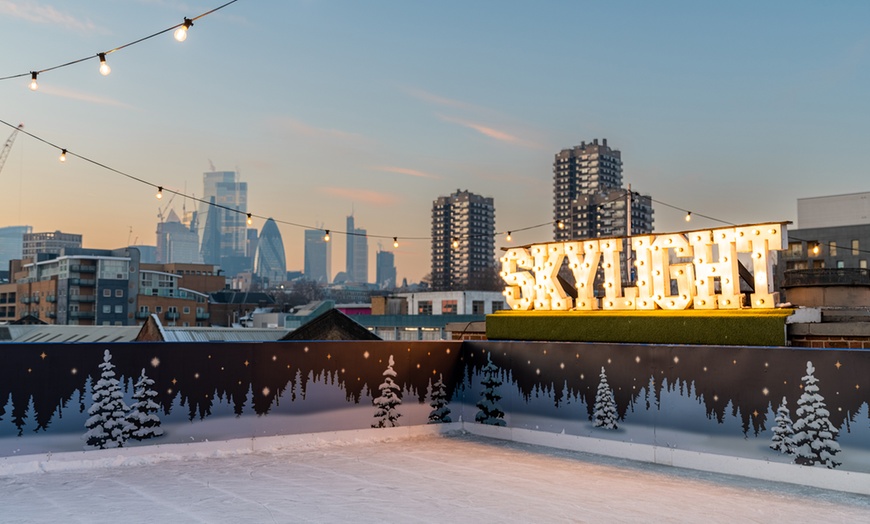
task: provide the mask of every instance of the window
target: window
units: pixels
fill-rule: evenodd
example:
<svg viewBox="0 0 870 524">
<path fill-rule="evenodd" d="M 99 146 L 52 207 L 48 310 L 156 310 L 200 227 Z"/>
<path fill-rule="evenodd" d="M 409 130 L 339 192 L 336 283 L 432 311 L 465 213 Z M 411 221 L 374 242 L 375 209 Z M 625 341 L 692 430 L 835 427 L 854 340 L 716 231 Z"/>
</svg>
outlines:
<svg viewBox="0 0 870 524">
<path fill-rule="evenodd" d="M 123 312 L 124 306 L 122 305 L 115 305 L 114 308 L 114 312 L 117 314 L 123 314 L 124 310 Z"/>
<path fill-rule="evenodd" d="M 851 242 L 851 246 L 852 252 L 850 253 L 854 256 L 858 256 L 859 254 L 859 240 L 855 239 L 854 238 Z"/>
<path fill-rule="evenodd" d="M 102 295 L 104 296 L 102 297 L 111 297 L 112 291 L 111 289 L 103 289 Z"/>
<path fill-rule="evenodd" d="M 799 242 L 789 242 L 787 254 L 791 256 L 800 256 L 802 253 L 802 244 Z"/>
<path fill-rule="evenodd" d="M 494 313 L 497 311 L 504 309 L 504 302 L 502 301 L 493 301 L 492 304 L 492 312 Z"/>
<path fill-rule="evenodd" d="M 139 312 L 144 313 L 149 313 L 149 306 L 139 306 Z"/>
<path fill-rule="evenodd" d="M 868 268 L 867 261 L 866 259 L 863 259 L 859 261 L 859 267 L 863 269 L 867 269 Z"/>
<path fill-rule="evenodd" d="M 183 309 L 183 313 L 185 314 L 189 314 L 190 312 L 190 307 L 188 306 L 184 306 Z"/>
<path fill-rule="evenodd" d="M 124 295 L 124 290 L 119 288 L 115 290 L 115 297 L 122 298 Z"/>
<path fill-rule="evenodd" d="M 837 261 L 837 268 L 845 268 L 844 261 Z"/>
<path fill-rule="evenodd" d="M 155 312 L 159 314 L 160 313 L 162 313 L 162 306 L 155 306 Z"/>
<path fill-rule="evenodd" d="M 419 301 L 418 304 L 418 315 L 433 315 L 432 306 L 432 301 Z"/>
<path fill-rule="evenodd" d="M 457 300 L 442 300 L 441 311 L 442 309 L 442 314 L 457 314 Z"/>
<path fill-rule="evenodd" d="M 829 244 L 829 252 L 831 257 L 833 257 L 837 256 L 837 245 L 835 241 L 831 241 Z"/>
<path fill-rule="evenodd" d="M 103 305 L 102 308 L 102 313 L 106 314 L 110 314 L 112 306 L 110 305 Z"/>
<path fill-rule="evenodd" d="M 485 314 L 485 301 L 472 301 L 472 315 L 480 315 Z"/>
</svg>

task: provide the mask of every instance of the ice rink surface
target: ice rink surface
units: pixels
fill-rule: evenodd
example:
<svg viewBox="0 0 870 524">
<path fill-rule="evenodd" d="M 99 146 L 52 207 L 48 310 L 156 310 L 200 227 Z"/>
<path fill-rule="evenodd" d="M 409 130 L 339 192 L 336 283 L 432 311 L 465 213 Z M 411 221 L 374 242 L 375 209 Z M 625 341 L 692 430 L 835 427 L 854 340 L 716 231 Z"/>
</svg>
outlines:
<svg viewBox="0 0 870 524">
<path fill-rule="evenodd" d="M 0 523 L 137 523 L 170 522 L 201 523 L 392 522 L 702 522 L 706 523 L 761 522 L 870 522 L 870 497 L 632 462 L 460 434 L 381 440 L 314 442 L 274 447 L 266 451 L 214 451 L 214 447 L 191 445 L 182 453 L 145 454 L 47 469 L 36 463 L 12 473 L 7 468 L 0 477 Z"/>
</svg>

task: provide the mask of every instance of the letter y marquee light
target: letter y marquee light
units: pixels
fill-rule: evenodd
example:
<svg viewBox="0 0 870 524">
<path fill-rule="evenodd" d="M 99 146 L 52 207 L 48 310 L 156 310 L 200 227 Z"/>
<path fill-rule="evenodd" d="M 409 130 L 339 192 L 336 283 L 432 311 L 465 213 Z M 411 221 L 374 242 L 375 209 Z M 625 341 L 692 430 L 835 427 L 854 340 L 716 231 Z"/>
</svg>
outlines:
<svg viewBox="0 0 870 524">
<path fill-rule="evenodd" d="M 773 259 L 769 252 L 785 250 L 788 242 L 785 222 L 752 225 L 625 238 L 592 239 L 509 248 L 501 259 L 502 267 L 501 276 L 507 284 L 503 294 L 511 309 L 516 311 L 539 310 L 669 310 L 700 309 L 774 308 L 778 297 L 773 291 Z M 745 304 L 739 288 L 739 253 L 747 253 L 752 259 L 754 286 L 750 304 Z M 568 296 L 558 278 L 564 260 L 573 276 L 577 295 L 576 300 Z M 635 260 L 633 286 L 623 287 L 622 259 Z M 604 297 L 596 297 L 593 287 L 599 269 L 603 277 Z M 621 257 L 624 244 L 629 244 L 634 257 Z"/>
</svg>

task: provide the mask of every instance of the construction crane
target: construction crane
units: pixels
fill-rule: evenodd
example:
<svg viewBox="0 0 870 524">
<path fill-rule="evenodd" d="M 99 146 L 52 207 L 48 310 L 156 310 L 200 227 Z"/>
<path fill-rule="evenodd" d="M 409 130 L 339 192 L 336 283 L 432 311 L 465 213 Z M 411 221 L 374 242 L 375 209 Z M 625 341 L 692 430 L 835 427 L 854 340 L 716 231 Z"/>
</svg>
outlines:
<svg viewBox="0 0 870 524">
<path fill-rule="evenodd" d="M 24 126 L 23 122 L 17 126 L 7 140 L 1 151 L 0 149 L 0 171 L 2 171 L 12 146 L 16 137 L 18 133 Z"/>
<path fill-rule="evenodd" d="M 162 209 L 158 205 L 158 215 L 159 223 L 164 223 L 166 218 L 165 214 L 171 205 L 177 193 L 172 193 L 171 197 L 167 203 Z"/>
</svg>

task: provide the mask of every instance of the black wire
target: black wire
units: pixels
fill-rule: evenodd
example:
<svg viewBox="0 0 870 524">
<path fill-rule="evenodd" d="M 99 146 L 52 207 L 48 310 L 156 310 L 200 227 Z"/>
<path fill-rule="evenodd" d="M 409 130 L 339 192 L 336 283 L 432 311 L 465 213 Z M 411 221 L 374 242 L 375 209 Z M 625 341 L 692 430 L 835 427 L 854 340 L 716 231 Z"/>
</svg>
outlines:
<svg viewBox="0 0 870 524">
<path fill-rule="evenodd" d="M 39 74 L 77 64 L 92 59 L 97 58 L 100 54 L 95 54 L 51 67 L 19 74 L 0 77 L 0 81 L 28 76 L 34 73 Z M 104 53 L 106 55 L 113 53 L 163 34 L 183 26 L 184 21 L 171 27 L 116 47 Z M 188 20 L 194 21 L 198 20 L 230 5 L 239 0 L 231 0 L 226 3 Z"/>
</svg>

